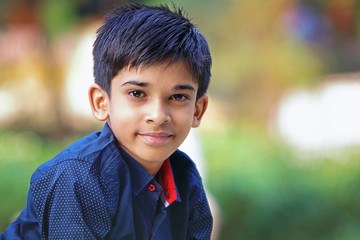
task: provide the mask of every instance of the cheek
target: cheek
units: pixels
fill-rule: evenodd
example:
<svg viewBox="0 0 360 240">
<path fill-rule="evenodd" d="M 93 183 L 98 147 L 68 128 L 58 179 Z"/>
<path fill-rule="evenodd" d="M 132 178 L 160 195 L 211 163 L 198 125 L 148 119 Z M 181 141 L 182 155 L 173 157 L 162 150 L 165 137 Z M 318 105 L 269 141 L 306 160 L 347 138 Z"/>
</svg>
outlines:
<svg viewBox="0 0 360 240">
<path fill-rule="evenodd" d="M 128 141 L 129 137 L 133 137 L 134 133 L 138 128 L 139 122 L 136 118 L 136 115 L 132 114 L 133 110 L 129 109 L 122 109 L 122 110 L 115 113 L 115 116 L 111 117 L 110 118 L 113 126 L 116 130 L 116 136 L 119 141 L 124 142 Z"/>
<path fill-rule="evenodd" d="M 175 117 L 178 119 L 182 119 L 182 122 L 185 124 L 191 122 L 192 122 L 194 114 L 194 108 L 190 107 L 188 107 L 183 109 L 180 111 L 178 111 L 174 114 L 178 115 Z"/>
<path fill-rule="evenodd" d="M 126 122 L 128 121 L 132 122 L 135 118 L 138 118 L 141 112 L 139 109 L 129 104 L 124 104 L 123 102 L 127 103 L 125 102 L 127 101 L 122 101 L 121 100 L 122 104 L 118 104 L 112 108 L 112 112 L 113 118 L 116 118 L 116 121 L 122 122 Z"/>
<path fill-rule="evenodd" d="M 174 122 L 176 122 L 176 124 L 181 130 L 181 132 L 185 132 L 186 135 L 188 129 L 189 131 L 192 126 L 193 120 L 193 110 L 190 108 L 183 111 L 179 111 L 175 113 L 172 117 Z"/>
</svg>

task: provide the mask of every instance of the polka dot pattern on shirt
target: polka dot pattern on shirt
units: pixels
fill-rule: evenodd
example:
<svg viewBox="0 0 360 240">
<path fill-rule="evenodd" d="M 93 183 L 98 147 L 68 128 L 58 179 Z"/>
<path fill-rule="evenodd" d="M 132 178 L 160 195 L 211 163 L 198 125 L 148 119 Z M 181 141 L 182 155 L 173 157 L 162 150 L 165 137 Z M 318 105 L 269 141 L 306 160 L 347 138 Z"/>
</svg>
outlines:
<svg viewBox="0 0 360 240">
<path fill-rule="evenodd" d="M 93 169 L 90 163 L 78 160 L 69 160 L 60 163 L 37 179 L 32 182 L 30 189 L 35 205 L 41 227 L 42 236 L 47 239 L 89 239 L 104 238 L 110 230 L 111 222 L 109 211 L 107 206 L 111 205 L 111 200 L 106 189 L 103 188 L 102 180 L 98 175 L 94 167 Z"/>
<path fill-rule="evenodd" d="M 192 215 L 189 223 L 189 227 L 188 231 L 192 234 L 191 235 L 186 238 L 188 239 L 209 240 L 211 235 L 212 223 L 212 216 L 211 216 L 209 207 L 207 203 L 206 197 L 204 192 L 202 192 L 194 205 Z"/>
</svg>

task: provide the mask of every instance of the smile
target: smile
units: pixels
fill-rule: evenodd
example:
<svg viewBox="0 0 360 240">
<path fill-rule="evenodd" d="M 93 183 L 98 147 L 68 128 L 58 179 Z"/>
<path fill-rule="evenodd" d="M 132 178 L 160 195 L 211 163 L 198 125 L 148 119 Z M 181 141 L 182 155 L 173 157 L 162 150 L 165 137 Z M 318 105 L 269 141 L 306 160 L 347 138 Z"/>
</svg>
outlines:
<svg viewBox="0 0 360 240">
<path fill-rule="evenodd" d="M 149 133 L 143 133 L 138 135 L 143 139 L 143 140 L 146 143 L 150 145 L 161 145 L 166 143 L 173 135 L 167 133 L 161 132 L 153 132 Z"/>
</svg>

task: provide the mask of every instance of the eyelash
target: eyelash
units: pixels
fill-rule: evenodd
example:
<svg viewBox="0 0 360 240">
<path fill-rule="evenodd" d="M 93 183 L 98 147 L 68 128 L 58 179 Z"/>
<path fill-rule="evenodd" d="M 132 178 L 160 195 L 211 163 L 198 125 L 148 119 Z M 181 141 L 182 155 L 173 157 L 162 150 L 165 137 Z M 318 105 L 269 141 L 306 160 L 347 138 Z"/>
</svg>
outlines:
<svg viewBox="0 0 360 240">
<path fill-rule="evenodd" d="M 142 98 L 146 96 L 146 95 L 143 91 L 139 90 L 134 90 L 127 93 L 129 94 L 129 95 L 134 98 Z M 180 102 L 182 102 L 190 98 L 183 94 L 175 94 L 170 97 L 170 100 L 174 100 Z"/>
<path fill-rule="evenodd" d="M 145 93 L 139 90 L 132 90 L 134 91 L 130 91 L 128 94 L 133 97 L 136 98 L 144 97 L 145 95 Z M 137 95 L 139 96 L 136 96 Z"/>
<path fill-rule="evenodd" d="M 188 99 L 188 97 L 182 94 L 175 94 L 171 96 L 171 99 L 178 101 L 184 101 Z M 182 99 L 177 99 L 180 98 Z"/>
</svg>

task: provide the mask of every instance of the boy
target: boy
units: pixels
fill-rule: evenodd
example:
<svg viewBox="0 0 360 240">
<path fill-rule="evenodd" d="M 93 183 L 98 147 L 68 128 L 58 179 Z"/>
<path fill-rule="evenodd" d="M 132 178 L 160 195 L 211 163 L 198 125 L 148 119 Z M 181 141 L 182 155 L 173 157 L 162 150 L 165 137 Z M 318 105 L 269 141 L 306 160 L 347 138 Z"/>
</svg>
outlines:
<svg viewBox="0 0 360 240">
<path fill-rule="evenodd" d="M 32 176 L 27 205 L 19 216 L 0 237 L 2 239 L 180 239 L 210 239 L 212 224 L 212 218 L 200 177 L 192 161 L 183 153 L 177 149 L 186 137 L 191 127 L 197 127 L 207 107 L 208 99 L 206 92 L 210 77 L 211 58 L 207 42 L 190 21 L 181 15 L 181 11 L 173 12 L 164 6 L 154 7 L 137 4 L 133 4 L 113 10 L 104 24 L 99 28 L 93 50 L 95 83 L 89 88 L 89 99 L 95 119 L 106 121 L 103 131 L 94 133 L 72 144 L 53 159 L 39 167 Z"/>
</svg>

